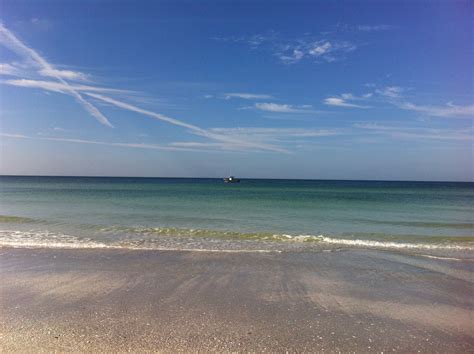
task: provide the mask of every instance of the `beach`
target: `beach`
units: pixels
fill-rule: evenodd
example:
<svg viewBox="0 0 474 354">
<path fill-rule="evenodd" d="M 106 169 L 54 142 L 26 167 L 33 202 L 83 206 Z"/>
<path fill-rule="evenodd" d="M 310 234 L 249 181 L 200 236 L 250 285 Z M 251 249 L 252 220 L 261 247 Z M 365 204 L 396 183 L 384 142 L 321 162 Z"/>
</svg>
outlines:
<svg viewBox="0 0 474 354">
<path fill-rule="evenodd" d="M 0 353 L 262 353 L 474 353 L 474 207 L 473 0 L 347 1 L 266 1 L 0 0 Z"/>
<path fill-rule="evenodd" d="M 89 351 L 266 351 L 445 352 L 471 353 L 474 349 L 473 284 L 472 271 L 474 267 L 472 260 L 426 256 L 392 251 L 346 248 L 308 252 L 215 252 L 97 249 L 36 249 L 3 247 L 0 251 L 0 339 L 2 352 L 23 351 L 48 352 Z"/>
</svg>

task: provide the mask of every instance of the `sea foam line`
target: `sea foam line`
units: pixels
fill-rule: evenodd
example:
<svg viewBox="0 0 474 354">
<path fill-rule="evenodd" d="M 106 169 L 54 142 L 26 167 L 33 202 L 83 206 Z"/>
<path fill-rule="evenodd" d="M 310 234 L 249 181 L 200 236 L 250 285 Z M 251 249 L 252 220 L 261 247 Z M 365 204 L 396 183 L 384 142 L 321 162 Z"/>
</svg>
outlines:
<svg viewBox="0 0 474 354">
<path fill-rule="evenodd" d="M 218 249 L 184 248 L 160 247 L 141 247 L 121 246 L 115 245 L 91 244 L 49 243 L 48 244 L 42 243 L 24 243 L 6 242 L 0 241 L 0 248 L 30 248 L 39 249 L 43 248 L 62 249 L 103 249 L 126 250 L 165 251 L 195 252 L 225 253 L 282 253 L 282 250 L 272 250 L 250 249 Z"/>
<path fill-rule="evenodd" d="M 48 242 L 28 241 L 26 242 L 22 241 L 0 240 L 0 248 L 26 248 L 39 249 L 43 248 L 60 249 L 102 249 L 125 250 L 164 251 L 198 252 L 225 253 L 281 253 L 281 250 L 244 249 L 217 249 L 195 248 L 162 247 L 131 246 L 129 245 L 109 245 L 97 242 Z"/>
<path fill-rule="evenodd" d="M 331 244 L 352 246 L 356 246 L 376 248 L 384 248 L 407 249 L 439 249 L 462 250 L 474 250 L 474 247 L 457 245 L 439 244 L 413 243 L 404 243 L 392 242 L 380 241 L 366 240 L 356 239 L 352 240 L 346 239 L 338 239 L 327 237 L 321 235 L 317 237 L 323 242 Z"/>
<path fill-rule="evenodd" d="M 14 231 L 0 230 L 0 246 L 13 247 L 69 248 L 73 249 L 88 248 L 114 249 L 159 250 L 191 251 L 212 252 L 225 252 L 230 253 L 234 252 L 261 253 L 282 252 L 278 250 L 248 249 L 223 249 L 164 247 L 157 246 L 151 247 L 127 244 L 108 244 L 88 239 L 80 239 L 74 236 L 45 231 L 44 232 L 32 231 Z M 338 245 L 352 247 L 396 249 L 422 249 L 455 250 L 462 250 L 469 251 L 474 250 L 474 246 L 469 245 L 447 244 L 407 243 L 357 239 L 341 239 L 329 237 L 322 235 L 317 236 L 313 235 L 274 235 L 272 240 L 282 240 L 292 242 L 315 242 L 319 244 Z M 261 239 L 267 241 L 272 239 L 266 238 Z"/>
</svg>

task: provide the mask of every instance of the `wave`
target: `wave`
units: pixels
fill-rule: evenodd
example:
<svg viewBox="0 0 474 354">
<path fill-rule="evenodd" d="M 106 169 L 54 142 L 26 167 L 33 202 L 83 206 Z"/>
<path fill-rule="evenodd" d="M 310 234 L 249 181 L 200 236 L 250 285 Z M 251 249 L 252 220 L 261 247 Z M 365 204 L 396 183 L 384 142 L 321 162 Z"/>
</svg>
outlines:
<svg viewBox="0 0 474 354">
<path fill-rule="evenodd" d="M 407 244 L 418 243 L 443 243 L 458 242 L 463 243 L 470 242 L 474 242 L 474 236 L 446 236 L 410 235 L 394 235 L 379 233 L 345 233 L 332 238 L 325 235 L 301 234 L 295 235 L 282 233 L 266 232 L 244 232 L 224 230 L 195 229 L 191 228 L 159 227 L 135 227 L 114 226 L 110 227 L 100 228 L 100 232 L 107 234 L 139 235 L 145 237 L 158 237 L 162 236 L 177 237 L 195 237 L 242 240 L 279 241 L 308 242 L 326 242 L 331 243 L 333 238 L 336 241 L 343 240 L 352 242 L 357 241 L 364 241 L 371 242 L 374 240 L 382 242 L 407 243 Z"/>
<path fill-rule="evenodd" d="M 400 249 L 419 249 L 462 250 L 474 250 L 474 245 L 462 245 L 458 244 L 438 243 L 440 244 L 432 243 L 412 243 L 402 242 L 384 241 L 353 239 L 341 239 L 333 238 L 322 236 L 317 236 L 321 238 L 321 241 L 330 244 L 337 245 L 356 246 L 360 247 L 377 248 Z"/>
<path fill-rule="evenodd" d="M 36 232 L 8 231 L 0 230 L 0 248 L 10 247 L 13 248 L 43 248 L 66 249 L 110 249 L 133 250 L 151 250 L 174 251 L 230 253 L 265 253 L 282 252 L 278 250 L 250 249 L 218 249 L 171 247 L 137 245 L 137 243 L 114 243 L 108 244 L 89 239 L 81 239 L 77 237 L 69 235 L 47 232 Z"/>
<path fill-rule="evenodd" d="M 404 242 L 381 240 L 339 238 L 319 235 L 261 234 L 240 234 L 236 232 L 228 232 L 222 243 L 211 235 L 220 231 L 214 231 L 210 234 L 204 230 L 186 230 L 185 237 L 176 236 L 176 229 L 160 229 L 153 234 L 154 237 L 141 237 L 137 233 L 133 238 L 111 239 L 104 239 L 79 237 L 58 232 L 42 231 L 22 231 L 0 230 L 0 247 L 58 248 L 74 248 L 78 249 L 85 248 L 156 250 L 211 251 L 222 252 L 267 252 L 281 251 L 287 249 L 284 245 L 300 245 L 299 250 L 322 249 L 333 246 L 339 247 L 356 248 L 431 250 L 474 251 L 474 243 L 470 239 L 463 242 L 444 241 L 440 242 Z M 160 237 L 163 236 L 170 236 L 170 232 L 174 237 Z"/>
<path fill-rule="evenodd" d="M 25 217 L 13 216 L 4 215 L 0 215 L 0 223 L 31 223 L 35 221 L 34 219 L 29 218 Z"/>
</svg>

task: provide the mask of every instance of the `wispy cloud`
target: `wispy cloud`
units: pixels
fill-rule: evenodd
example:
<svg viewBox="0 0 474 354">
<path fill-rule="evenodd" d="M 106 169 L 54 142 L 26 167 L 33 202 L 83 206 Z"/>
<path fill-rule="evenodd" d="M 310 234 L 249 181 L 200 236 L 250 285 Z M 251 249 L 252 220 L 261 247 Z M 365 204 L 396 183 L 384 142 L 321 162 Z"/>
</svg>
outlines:
<svg viewBox="0 0 474 354">
<path fill-rule="evenodd" d="M 313 113 L 316 111 L 310 110 L 311 106 L 307 105 L 305 105 L 297 106 L 288 104 L 266 103 L 255 103 L 254 108 L 263 111 L 279 113 Z"/>
<path fill-rule="evenodd" d="M 284 64 L 294 64 L 306 59 L 311 60 L 315 63 L 330 62 L 338 61 L 344 59 L 346 54 L 358 49 L 356 45 L 348 41 L 331 38 L 324 38 L 324 36 L 314 36 L 304 35 L 298 38 L 292 39 L 286 39 L 277 33 L 272 32 L 268 34 L 258 34 L 249 36 L 231 37 L 215 37 L 214 39 L 218 41 L 248 45 L 252 50 L 259 49 L 269 52 L 276 57 Z"/>
<path fill-rule="evenodd" d="M 277 138 L 288 138 L 297 137 L 301 138 L 308 137 L 315 137 L 332 136 L 338 134 L 338 130 L 326 129 L 302 128 L 269 128 L 247 127 L 241 127 L 237 128 L 211 128 L 211 131 L 224 135 L 241 136 L 263 137 L 272 139 Z"/>
<path fill-rule="evenodd" d="M 120 108 L 152 117 L 152 118 L 160 120 L 168 123 L 186 128 L 192 131 L 201 135 L 205 134 L 207 132 L 205 130 L 194 125 L 166 116 L 162 114 L 147 110 L 141 108 L 118 100 L 108 97 L 94 93 L 86 92 L 85 94 L 96 99 L 113 105 Z"/>
<path fill-rule="evenodd" d="M 216 36 L 211 39 L 221 42 L 243 43 L 248 45 L 253 48 L 256 48 L 264 44 L 273 42 L 278 41 L 278 35 L 275 31 L 270 31 L 266 33 L 255 34 L 246 36 Z"/>
<path fill-rule="evenodd" d="M 131 93 L 131 91 L 109 88 L 95 86 L 72 84 L 65 85 L 65 84 L 59 82 L 24 79 L 17 79 L 15 80 L 7 80 L 3 81 L 4 84 L 21 87 L 30 88 L 36 88 L 66 94 L 68 94 L 69 90 L 73 89 L 76 91 L 99 92 L 107 93 Z"/>
<path fill-rule="evenodd" d="M 41 70 L 40 69 L 39 74 L 43 76 L 56 78 L 60 77 L 64 79 L 76 81 L 87 81 L 89 80 L 89 76 L 87 74 L 75 71 L 67 70 L 61 70 L 49 68 L 49 69 L 45 68 Z"/>
<path fill-rule="evenodd" d="M 400 98 L 405 90 L 404 88 L 397 86 L 387 86 L 380 89 L 376 89 L 376 93 L 382 96 L 393 99 Z"/>
<path fill-rule="evenodd" d="M 24 73 L 23 72 L 20 68 L 13 64 L 5 63 L 0 63 L 0 75 L 11 76 L 20 76 Z"/>
<path fill-rule="evenodd" d="M 332 106 L 350 108 L 358 108 L 363 109 L 370 108 L 370 106 L 364 105 L 360 105 L 348 102 L 348 101 L 347 97 L 346 99 L 342 97 L 329 97 L 324 100 L 324 104 Z"/>
<path fill-rule="evenodd" d="M 403 109 L 417 112 L 432 116 L 450 118 L 465 118 L 474 119 L 474 105 L 468 105 L 462 106 L 451 103 L 447 103 L 446 105 L 442 106 L 418 105 L 411 103 L 402 103 L 398 106 Z"/>
<path fill-rule="evenodd" d="M 305 57 L 305 53 L 301 50 L 297 48 L 292 48 L 289 46 L 282 51 L 277 52 L 275 55 L 278 57 L 280 61 L 286 64 L 292 64 L 296 63 L 300 61 Z"/>
<path fill-rule="evenodd" d="M 178 147 L 180 146 L 150 144 L 138 143 L 123 143 L 109 142 L 93 140 L 79 139 L 69 138 L 55 137 L 29 136 L 20 134 L 16 134 L 0 133 L 0 136 L 8 138 L 21 139 L 50 141 L 72 143 L 80 144 L 99 145 L 117 147 L 140 149 L 162 150 L 169 151 L 199 151 L 201 152 L 206 150 L 200 149 L 194 149 L 190 146 L 186 147 L 187 146 Z"/>
<path fill-rule="evenodd" d="M 169 146 L 181 148 L 194 149 L 209 149 L 214 150 L 239 151 L 244 151 L 248 150 L 248 147 L 237 144 L 228 143 L 208 142 L 181 141 L 176 142 L 169 143 Z"/>
<path fill-rule="evenodd" d="M 325 105 L 353 108 L 370 108 L 370 106 L 357 104 L 353 102 L 359 101 L 376 102 L 380 104 L 388 104 L 404 110 L 416 112 L 429 116 L 448 118 L 463 118 L 474 119 L 474 105 L 457 105 L 451 102 L 444 105 L 420 105 L 405 101 L 407 97 L 403 94 L 411 89 L 398 86 L 387 86 L 379 88 L 372 84 L 365 86 L 373 88 L 371 92 L 366 93 L 359 96 L 349 93 L 344 93 L 339 96 L 329 97 L 324 100 Z"/>
<path fill-rule="evenodd" d="M 402 98 L 402 92 L 406 91 L 406 89 L 398 86 L 387 86 L 378 88 L 373 84 L 366 84 L 365 86 L 372 88 L 372 90 L 363 94 L 358 95 L 350 93 L 343 93 L 337 96 L 332 96 L 324 99 L 323 103 L 327 105 L 350 108 L 371 108 L 371 106 L 359 104 L 354 102 L 368 102 L 372 101 L 384 102 L 388 102 L 392 104 L 398 104 L 400 98 Z"/>
<path fill-rule="evenodd" d="M 203 128 L 166 115 L 139 107 L 116 97 L 117 95 L 132 92 L 128 91 L 98 86 L 92 83 L 84 84 L 76 83 L 90 78 L 75 71 L 57 69 L 34 50 L 24 44 L 1 24 L 0 29 L 0 43 L 6 46 L 21 56 L 29 65 L 35 69 L 36 76 L 45 76 L 55 80 L 44 80 L 32 79 L 27 76 L 20 79 L 2 81 L 3 84 L 12 85 L 20 87 L 41 89 L 56 92 L 73 96 L 86 110 L 100 122 L 105 125 L 111 126 L 110 121 L 91 103 L 100 102 L 125 110 L 147 116 L 163 122 L 184 128 L 187 132 L 210 141 L 203 141 L 175 142 L 168 146 L 131 143 L 111 143 L 92 140 L 74 139 L 42 136 L 35 139 L 116 146 L 157 149 L 182 149 L 187 148 L 200 149 L 207 148 L 233 150 L 267 151 L 288 153 L 287 145 L 291 145 L 291 139 L 297 139 L 334 135 L 333 131 L 309 129 L 266 130 L 246 128 L 246 133 L 242 134 L 243 130 L 220 130 L 216 128 Z M 268 112 L 287 113 L 315 113 L 311 105 L 297 105 L 270 103 L 255 103 L 253 108 Z M 236 98 L 250 100 L 271 99 L 272 95 L 253 93 L 231 92 L 225 94 L 224 98 Z M 4 71 L 13 72 L 14 67 L 4 66 Z M 16 138 L 33 139 L 33 137 L 22 137 L 18 135 Z M 255 44 L 259 44 L 260 40 L 255 40 Z"/>
<path fill-rule="evenodd" d="M 0 137 L 10 138 L 15 139 L 34 140 L 73 143 L 78 144 L 97 145 L 126 148 L 171 151 L 211 152 L 218 152 L 223 150 L 230 151 L 245 151 L 252 148 L 247 145 L 243 145 L 240 143 L 216 142 L 196 142 L 192 141 L 186 142 L 174 142 L 164 145 L 154 144 L 134 143 L 111 142 L 94 140 L 70 138 L 43 136 L 43 134 L 39 134 L 39 136 L 31 136 L 20 134 L 0 133 Z M 229 132 L 227 133 L 218 133 L 221 135 L 226 136 L 231 140 L 235 140 L 238 134 Z M 265 140 L 263 139 L 255 139 L 255 136 L 250 138 L 256 141 L 248 145 L 263 145 L 264 142 L 260 143 L 256 140 Z M 280 152 L 289 152 L 281 148 Z"/>
<path fill-rule="evenodd" d="M 402 127 L 382 125 L 374 123 L 358 123 L 353 126 L 356 128 L 371 131 L 379 134 L 388 135 L 394 138 L 398 138 L 412 140 L 446 140 L 469 141 L 474 141 L 473 129 L 438 129 L 419 127 Z"/>
<path fill-rule="evenodd" d="M 270 95 L 266 94 L 243 93 L 226 93 L 223 95 L 225 99 L 240 98 L 240 99 L 253 100 L 266 99 L 270 99 L 274 98 Z"/>
<path fill-rule="evenodd" d="M 179 126 L 189 129 L 187 130 L 196 135 L 236 146 L 279 152 L 286 152 L 286 150 L 275 146 L 265 144 L 261 144 L 249 141 L 243 137 L 238 139 L 214 133 L 213 132 L 168 116 L 141 108 L 115 99 L 94 93 L 87 92 L 86 95 L 113 105 L 120 108 L 145 115 L 155 119 L 163 121 L 173 125 Z"/>
<path fill-rule="evenodd" d="M 164 122 L 185 128 L 193 134 L 236 147 L 279 152 L 286 152 L 285 149 L 275 146 L 249 141 L 243 138 L 239 139 L 232 137 L 220 135 L 199 127 L 171 117 L 135 106 L 117 99 L 101 95 L 104 93 L 122 93 L 127 91 L 100 87 L 89 85 L 71 84 L 68 80 L 84 78 L 75 72 L 62 70 L 57 70 L 34 50 L 23 43 L 12 33 L 0 23 L 0 43 L 14 51 L 36 68 L 37 74 L 53 78 L 57 81 L 48 81 L 24 79 L 16 80 L 7 80 L 2 83 L 29 88 L 38 88 L 61 93 L 73 96 L 86 110 L 103 124 L 111 127 L 112 126 L 106 117 L 93 105 L 82 96 L 84 95 L 117 107 L 123 109 L 145 115 Z M 4 65 L 4 71 L 11 72 L 13 67 Z"/>
<path fill-rule="evenodd" d="M 279 146 L 282 145 L 288 147 L 290 152 L 301 144 L 305 145 L 310 141 L 320 138 L 330 137 L 341 134 L 340 130 L 330 129 L 302 128 L 273 128 L 251 127 L 240 127 L 238 128 L 211 128 L 211 132 L 221 135 L 232 137 L 235 139 L 240 139 L 244 138 L 259 144 L 266 144 Z"/>
<path fill-rule="evenodd" d="M 38 67 L 39 72 L 49 73 L 51 77 L 55 79 L 60 83 L 68 87 L 67 93 L 75 98 L 77 102 L 81 104 L 85 110 L 103 124 L 112 128 L 112 125 L 106 117 L 94 106 L 82 97 L 82 96 L 78 91 L 71 87 L 69 83 L 60 75 L 58 73 L 54 66 L 48 62 L 34 50 L 23 43 L 16 36 L 0 23 L 0 43 L 12 50 L 24 58 L 32 62 L 36 66 Z"/>
<path fill-rule="evenodd" d="M 305 59 L 313 59 L 314 63 L 323 62 L 334 62 L 345 58 L 345 54 L 349 53 L 357 49 L 356 45 L 348 41 L 328 40 L 325 39 L 321 40 L 315 40 L 304 38 L 306 39 L 301 39 L 293 43 L 288 43 L 280 47 L 280 49 L 276 51 L 275 55 L 285 64 L 293 64 Z"/>
</svg>

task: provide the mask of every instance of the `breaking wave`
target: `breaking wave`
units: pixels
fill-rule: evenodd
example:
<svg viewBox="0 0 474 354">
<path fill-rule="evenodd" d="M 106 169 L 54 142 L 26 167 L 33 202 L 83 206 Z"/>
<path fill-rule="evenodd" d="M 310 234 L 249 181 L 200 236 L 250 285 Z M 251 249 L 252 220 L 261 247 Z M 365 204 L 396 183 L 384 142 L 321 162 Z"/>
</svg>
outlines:
<svg viewBox="0 0 474 354">
<path fill-rule="evenodd" d="M 226 251 L 245 251 L 247 246 L 249 252 L 288 250 L 285 245 L 302 250 L 307 249 L 319 249 L 339 247 L 350 248 L 363 248 L 411 250 L 449 250 L 470 251 L 474 250 L 474 243 L 471 237 L 461 238 L 456 238 L 455 241 L 444 238 L 432 238 L 422 242 L 418 238 L 416 242 L 408 239 L 402 240 L 384 240 L 356 238 L 344 238 L 330 237 L 323 235 L 298 235 L 263 233 L 243 233 L 224 231 L 166 228 L 127 228 L 127 233 L 121 228 L 122 233 L 110 238 L 110 233 L 116 233 L 119 228 L 104 228 L 97 237 L 80 237 L 58 232 L 30 230 L 24 231 L 0 230 L 0 247 L 62 248 L 76 248 L 149 249 Z"/>
</svg>

